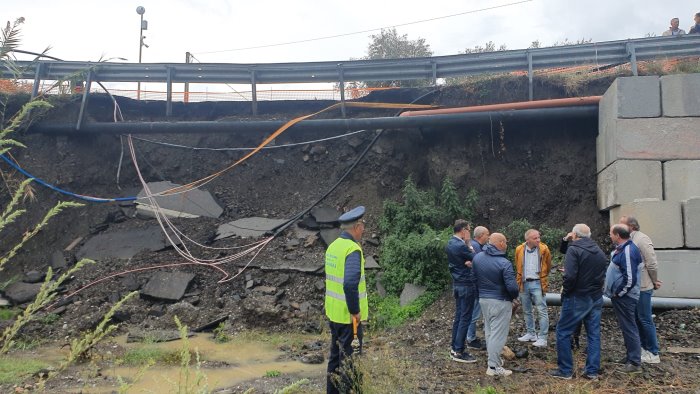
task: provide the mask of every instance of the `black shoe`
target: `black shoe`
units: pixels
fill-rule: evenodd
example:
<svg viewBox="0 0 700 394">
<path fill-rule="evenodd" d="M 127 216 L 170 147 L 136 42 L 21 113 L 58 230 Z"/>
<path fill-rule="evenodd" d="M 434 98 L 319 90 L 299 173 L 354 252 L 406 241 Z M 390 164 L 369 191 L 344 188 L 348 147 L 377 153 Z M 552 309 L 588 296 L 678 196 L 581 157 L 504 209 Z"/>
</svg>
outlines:
<svg viewBox="0 0 700 394">
<path fill-rule="evenodd" d="M 597 374 L 594 374 L 582 373 L 581 377 L 588 380 L 597 381 L 599 378 Z"/>
<path fill-rule="evenodd" d="M 463 352 L 461 353 L 451 354 L 451 359 L 458 362 L 465 363 L 475 363 L 477 360 L 467 352 Z"/>
<path fill-rule="evenodd" d="M 549 373 L 550 376 L 553 377 L 566 380 L 571 380 L 573 375 L 574 374 L 568 375 L 567 375 L 562 372 L 558 369 L 554 369 L 556 370 L 551 370 Z"/>
<path fill-rule="evenodd" d="M 484 342 L 478 338 L 474 339 L 474 340 L 467 343 L 467 347 L 468 349 L 479 350 L 486 350 L 486 346 Z"/>
<path fill-rule="evenodd" d="M 616 364 L 621 364 L 623 365 L 628 364 L 626 355 L 624 358 L 623 356 L 623 358 L 613 362 Z"/>
<path fill-rule="evenodd" d="M 632 364 L 633 363 L 626 363 L 624 367 L 620 369 L 620 371 L 626 373 L 631 374 L 640 373 L 643 371 L 642 370 L 641 366 Z"/>
</svg>

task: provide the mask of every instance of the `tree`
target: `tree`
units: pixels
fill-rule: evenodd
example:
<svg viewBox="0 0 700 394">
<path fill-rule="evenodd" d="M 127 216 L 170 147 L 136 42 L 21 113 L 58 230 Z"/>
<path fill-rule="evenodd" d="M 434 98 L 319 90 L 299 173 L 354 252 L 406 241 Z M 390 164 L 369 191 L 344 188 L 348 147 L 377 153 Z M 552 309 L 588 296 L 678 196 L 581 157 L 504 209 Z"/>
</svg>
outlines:
<svg viewBox="0 0 700 394">
<path fill-rule="evenodd" d="M 477 45 L 473 48 L 469 48 L 465 49 L 465 54 L 476 53 L 483 53 L 499 51 L 505 51 L 507 48 L 505 44 L 501 44 L 496 50 L 496 45 L 493 41 L 489 41 L 483 45 L 485 46 Z"/>
<path fill-rule="evenodd" d="M 433 55 L 429 45 L 422 37 L 415 40 L 409 40 L 407 34 L 399 35 L 394 27 L 390 29 L 383 29 L 377 34 L 370 36 L 371 42 L 368 46 L 366 60 L 381 59 L 394 59 L 424 57 L 429 57 Z M 393 80 L 391 81 L 367 81 L 363 84 L 368 87 L 412 87 L 427 86 L 433 82 L 426 80 L 415 80 L 407 81 Z"/>
</svg>

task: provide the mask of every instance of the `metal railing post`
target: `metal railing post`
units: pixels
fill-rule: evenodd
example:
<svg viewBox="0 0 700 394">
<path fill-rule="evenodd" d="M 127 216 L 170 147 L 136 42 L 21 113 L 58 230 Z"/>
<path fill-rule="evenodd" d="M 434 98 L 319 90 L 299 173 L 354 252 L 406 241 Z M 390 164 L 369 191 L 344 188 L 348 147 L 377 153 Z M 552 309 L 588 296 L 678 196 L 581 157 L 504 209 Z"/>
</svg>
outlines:
<svg viewBox="0 0 700 394">
<path fill-rule="evenodd" d="M 251 88 L 252 100 L 251 104 L 252 112 L 253 115 L 257 115 L 258 113 L 257 90 L 256 77 L 256 71 L 252 68 L 250 72 L 251 78 Z"/>
<path fill-rule="evenodd" d="M 41 80 L 41 74 L 43 66 L 43 62 L 38 62 L 36 66 L 34 81 L 34 86 L 33 84 L 31 98 L 32 100 L 38 96 L 40 82 Z"/>
<path fill-rule="evenodd" d="M 92 69 L 89 69 L 87 75 L 85 86 L 83 93 L 79 114 L 76 126 L 76 130 L 79 131 L 85 115 L 87 103 L 92 81 L 93 73 Z"/>
<path fill-rule="evenodd" d="M 341 113 L 343 118 L 347 117 L 346 116 L 345 99 L 345 92 L 344 75 L 342 62 L 338 64 L 339 80 L 339 84 L 341 107 Z"/>
<path fill-rule="evenodd" d="M 433 86 L 437 86 L 437 64 L 435 61 L 431 61 L 432 74 Z"/>
<path fill-rule="evenodd" d="M 166 117 L 171 117 L 172 115 L 172 66 L 166 66 Z"/>
<path fill-rule="evenodd" d="M 634 76 L 638 76 L 638 69 L 637 64 L 636 53 L 634 45 L 634 43 L 630 42 L 629 41 L 626 45 L 627 53 L 629 57 L 630 61 L 631 69 Z"/>
<path fill-rule="evenodd" d="M 531 102 L 533 99 L 533 68 L 532 53 L 528 50 L 527 54 L 528 70 L 528 97 Z"/>
</svg>

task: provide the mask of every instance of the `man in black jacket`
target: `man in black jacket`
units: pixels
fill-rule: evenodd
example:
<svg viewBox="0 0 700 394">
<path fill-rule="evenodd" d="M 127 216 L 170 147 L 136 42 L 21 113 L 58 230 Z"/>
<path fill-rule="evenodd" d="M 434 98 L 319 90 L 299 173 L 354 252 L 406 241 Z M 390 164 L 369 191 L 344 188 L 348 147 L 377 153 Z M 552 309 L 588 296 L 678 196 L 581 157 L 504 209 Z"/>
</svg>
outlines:
<svg viewBox="0 0 700 394">
<path fill-rule="evenodd" d="M 572 239 L 566 251 L 562 293 L 561 297 L 562 303 L 559 321 L 556 329 L 558 364 L 558 369 L 551 371 L 550 375 L 557 378 L 566 379 L 571 379 L 573 375 L 573 358 L 570 344 L 572 335 L 581 321 L 585 325 L 587 336 L 587 358 L 583 377 L 589 379 L 597 379 L 600 363 L 600 326 L 603 302 L 603 287 L 607 264 L 607 258 L 605 254 L 591 238 L 590 228 L 584 224 L 576 224 L 573 229 Z"/>
<path fill-rule="evenodd" d="M 472 271 L 472 260 L 474 256 L 474 251 L 469 242 L 470 238 L 470 227 L 467 221 L 459 219 L 454 223 L 454 235 L 448 242 L 446 246 L 449 268 L 453 283 L 453 293 L 456 305 L 452 334 L 452 341 L 450 355 L 452 360 L 465 363 L 473 363 L 477 360 L 465 350 L 465 342 L 469 325 L 471 321 L 473 308 L 477 294 Z"/>
</svg>

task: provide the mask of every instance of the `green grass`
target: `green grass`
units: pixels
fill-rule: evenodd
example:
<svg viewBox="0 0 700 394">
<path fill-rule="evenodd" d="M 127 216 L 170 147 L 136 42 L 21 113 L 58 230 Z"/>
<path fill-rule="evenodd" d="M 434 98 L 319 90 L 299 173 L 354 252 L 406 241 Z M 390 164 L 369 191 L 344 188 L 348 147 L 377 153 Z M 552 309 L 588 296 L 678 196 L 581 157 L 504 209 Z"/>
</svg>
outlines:
<svg viewBox="0 0 700 394">
<path fill-rule="evenodd" d="M 11 308 L 0 308 L 0 321 L 4 321 L 13 320 L 21 312 L 19 309 Z"/>
<path fill-rule="evenodd" d="M 271 378 L 273 377 L 277 377 L 281 375 L 281 372 L 277 370 L 270 370 L 266 371 L 264 376 L 267 377 Z"/>
<path fill-rule="evenodd" d="M 129 349 L 120 360 L 124 365 L 131 366 L 140 366 L 145 365 L 152 361 L 158 364 L 173 365 L 179 365 L 181 358 L 178 350 L 166 350 L 151 346 L 143 346 L 132 349 Z"/>
<path fill-rule="evenodd" d="M 17 384 L 22 382 L 34 374 L 42 369 L 49 367 L 49 364 L 39 360 L 31 359 L 23 359 L 15 357 L 0 357 L 0 384 Z"/>
<path fill-rule="evenodd" d="M 370 309 L 372 317 L 372 330 L 378 330 L 400 326 L 409 319 L 417 318 L 434 302 L 439 298 L 440 294 L 439 292 L 428 291 L 411 303 L 401 308 L 399 297 L 393 296 L 387 296 L 383 298 L 374 293 L 370 293 L 369 299 Z"/>
</svg>

